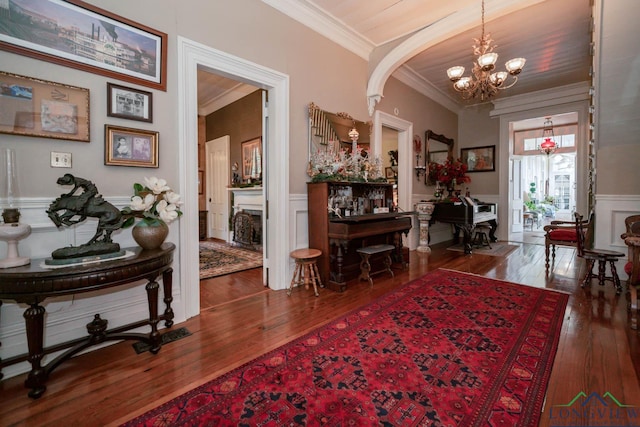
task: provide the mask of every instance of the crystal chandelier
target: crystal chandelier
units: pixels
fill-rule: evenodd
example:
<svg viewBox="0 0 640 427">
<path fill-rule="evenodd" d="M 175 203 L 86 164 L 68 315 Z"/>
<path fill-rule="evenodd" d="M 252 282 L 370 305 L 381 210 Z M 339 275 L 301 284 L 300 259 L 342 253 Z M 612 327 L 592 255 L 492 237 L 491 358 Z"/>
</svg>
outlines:
<svg viewBox="0 0 640 427">
<path fill-rule="evenodd" d="M 525 58 L 515 58 L 510 60 L 505 63 L 506 71 L 492 72 L 495 68 L 495 64 L 498 58 L 498 54 L 493 52 L 497 45 L 492 45 L 493 40 L 490 38 L 490 34 L 485 34 L 484 16 L 485 12 L 484 0 L 482 0 L 482 18 L 481 35 L 480 39 L 474 39 L 473 51 L 477 58 L 473 65 L 472 74 L 470 77 L 463 76 L 465 68 L 461 66 L 455 66 L 448 69 L 447 72 L 449 78 L 453 83 L 453 88 L 462 94 L 462 98 L 466 100 L 478 97 L 483 101 L 495 96 L 499 90 L 507 89 L 513 86 L 517 81 L 517 76 L 521 71 L 526 61 Z M 511 81 L 507 82 L 507 81 L 511 75 Z"/>
<path fill-rule="evenodd" d="M 548 156 L 554 153 L 557 149 L 557 145 L 554 140 L 553 124 L 550 117 L 546 117 L 543 126 L 543 133 L 542 137 L 544 140 L 540 145 L 539 150 L 544 154 Z"/>
</svg>

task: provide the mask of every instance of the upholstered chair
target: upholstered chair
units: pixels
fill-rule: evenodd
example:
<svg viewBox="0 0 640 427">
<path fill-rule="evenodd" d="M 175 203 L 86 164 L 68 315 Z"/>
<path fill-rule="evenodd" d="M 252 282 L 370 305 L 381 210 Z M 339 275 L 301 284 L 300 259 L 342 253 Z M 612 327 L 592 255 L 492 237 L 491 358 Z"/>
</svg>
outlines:
<svg viewBox="0 0 640 427">
<path fill-rule="evenodd" d="M 545 236 L 545 264 L 546 272 L 549 273 L 550 261 L 550 253 L 553 262 L 555 260 L 555 253 L 556 245 L 572 247 L 577 247 L 577 238 L 575 225 L 575 221 L 566 221 L 554 220 L 548 225 L 544 226 Z M 585 228 L 585 240 L 589 246 L 593 240 L 594 211 L 592 211 L 589 216 L 588 220 L 581 225 Z"/>
<path fill-rule="evenodd" d="M 626 232 L 620 236 L 628 247 L 628 261 L 623 268 L 629 277 L 629 285 L 640 285 L 640 215 L 632 215 L 625 219 Z"/>
</svg>

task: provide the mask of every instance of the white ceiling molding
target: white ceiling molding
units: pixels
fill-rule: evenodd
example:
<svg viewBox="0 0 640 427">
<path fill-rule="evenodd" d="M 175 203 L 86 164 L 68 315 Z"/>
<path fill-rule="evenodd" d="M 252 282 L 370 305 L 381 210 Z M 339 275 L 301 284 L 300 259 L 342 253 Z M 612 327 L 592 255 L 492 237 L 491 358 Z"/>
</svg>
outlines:
<svg viewBox="0 0 640 427">
<path fill-rule="evenodd" d="M 375 46 L 373 42 L 361 36 L 343 23 L 331 18 L 327 16 L 325 12 L 305 2 L 298 0 L 261 0 L 265 3 L 331 40 L 348 50 L 368 61 L 369 57 Z"/>
<path fill-rule="evenodd" d="M 221 108 L 226 106 L 256 91 L 256 87 L 242 83 L 238 83 L 236 86 L 226 91 L 222 94 L 208 101 L 198 109 L 198 114 L 202 116 L 206 116 L 216 111 Z"/>
<path fill-rule="evenodd" d="M 392 76 L 396 78 L 410 87 L 451 111 L 457 114 L 460 113 L 461 109 L 460 105 L 443 92 L 410 68 L 409 66 L 404 65 L 401 66 L 392 73 Z"/>
<path fill-rule="evenodd" d="M 418 32 L 400 44 L 381 59 L 371 74 L 367 88 L 367 96 L 370 116 L 372 115 L 376 104 L 383 96 L 384 85 L 389 77 L 399 66 L 418 53 L 459 33 L 475 28 L 478 22 L 477 7 L 467 7 L 449 16 Z M 489 21 L 540 2 L 544 0 L 495 0 L 487 4 L 485 12 L 486 20 Z"/>
<path fill-rule="evenodd" d="M 588 100 L 590 87 L 589 82 L 581 82 L 560 87 L 519 95 L 497 99 L 492 102 L 495 108 L 490 113 L 490 117 L 497 117 L 501 115 L 551 106 L 556 105 Z"/>
</svg>

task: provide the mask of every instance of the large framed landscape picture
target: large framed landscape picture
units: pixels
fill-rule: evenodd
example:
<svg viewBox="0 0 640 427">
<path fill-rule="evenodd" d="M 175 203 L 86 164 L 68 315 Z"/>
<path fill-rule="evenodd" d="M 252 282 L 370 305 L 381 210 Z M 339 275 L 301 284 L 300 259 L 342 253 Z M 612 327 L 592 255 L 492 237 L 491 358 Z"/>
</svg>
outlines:
<svg viewBox="0 0 640 427">
<path fill-rule="evenodd" d="M 138 84 L 166 91 L 166 76 L 167 34 L 163 33 L 79 0 L 1 0 L 0 5 L 0 49 Z"/>
</svg>

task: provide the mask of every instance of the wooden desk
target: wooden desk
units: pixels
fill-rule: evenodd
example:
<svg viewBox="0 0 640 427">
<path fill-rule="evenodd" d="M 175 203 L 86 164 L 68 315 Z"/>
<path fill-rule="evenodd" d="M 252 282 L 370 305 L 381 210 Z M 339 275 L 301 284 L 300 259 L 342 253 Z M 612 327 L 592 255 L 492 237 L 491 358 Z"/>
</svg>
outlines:
<svg viewBox="0 0 640 427">
<path fill-rule="evenodd" d="M 45 392 L 48 375 L 61 363 L 84 349 L 109 340 L 132 339 L 145 342 L 151 346 L 151 352 L 155 354 L 161 349 L 161 336 L 156 325 L 161 320 L 165 320 L 165 327 L 172 327 L 174 314 L 170 305 L 172 301 L 172 264 L 175 245 L 171 243 L 164 243 L 160 249 L 146 251 L 139 247 L 125 249 L 136 253 L 132 257 L 116 260 L 62 268 L 50 269 L 41 267 L 42 259 L 33 259 L 30 265 L 0 270 L 0 306 L 3 299 L 29 305 L 24 314 L 28 347 L 28 355 L 19 355 L 0 362 L 0 368 L 28 360 L 31 364 L 32 368 L 25 382 L 25 387 L 30 388 L 29 397 L 38 398 Z M 46 298 L 88 292 L 128 284 L 140 280 L 147 280 L 146 288 L 149 310 L 149 319 L 140 321 L 107 331 L 107 320 L 101 319 L 98 313 L 86 327 L 90 336 L 43 349 L 45 308 L 41 304 Z M 158 294 L 159 284 L 156 280 L 162 274 L 165 309 L 164 314 L 158 317 Z M 41 361 L 45 354 L 59 351 L 69 349 L 45 366 L 41 366 Z M 149 334 L 123 332 L 145 325 L 152 326 Z"/>
</svg>

